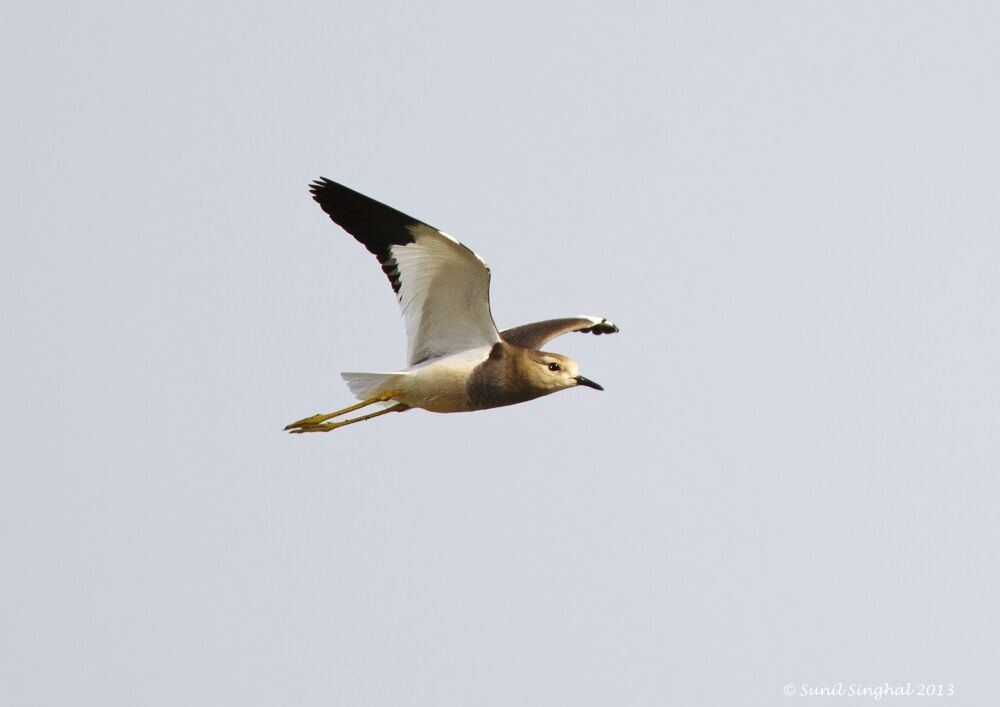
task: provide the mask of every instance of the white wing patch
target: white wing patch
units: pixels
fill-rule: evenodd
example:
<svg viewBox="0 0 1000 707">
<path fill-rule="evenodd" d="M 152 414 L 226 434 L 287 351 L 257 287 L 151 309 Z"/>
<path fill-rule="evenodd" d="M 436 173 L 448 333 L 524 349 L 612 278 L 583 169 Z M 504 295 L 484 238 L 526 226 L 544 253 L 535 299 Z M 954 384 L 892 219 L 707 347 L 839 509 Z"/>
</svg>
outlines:
<svg viewBox="0 0 1000 707">
<path fill-rule="evenodd" d="M 485 261 L 452 237 L 423 224 L 408 227 L 415 243 L 391 246 L 390 252 L 398 270 L 400 286 L 398 294 L 407 332 L 408 346 L 408 365 L 413 365 L 434 358 L 497 343 L 500 337 L 492 318 L 489 305 L 489 289 L 490 273 Z"/>
<path fill-rule="evenodd" d="M 489 275 L 489 267 L 486 261 L 474 251 L 465 246 L 452 236 L 442 231 L 436 231 L 429 227 L 425 227 L 429 230 L 434 232 L 447 239 L 453 243 L 461 247 L 463 251 L 474 256 L 487 271 L 487 275 Z M 420 229 L 418 226 L 410 229 L 415 236 Z"/>
</svg>

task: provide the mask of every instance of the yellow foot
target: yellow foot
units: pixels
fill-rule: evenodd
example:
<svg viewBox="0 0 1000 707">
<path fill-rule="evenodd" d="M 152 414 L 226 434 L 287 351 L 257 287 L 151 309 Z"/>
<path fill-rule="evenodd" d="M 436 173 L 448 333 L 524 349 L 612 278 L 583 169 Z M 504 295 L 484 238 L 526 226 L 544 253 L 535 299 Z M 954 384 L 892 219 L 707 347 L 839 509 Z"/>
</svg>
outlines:
<svg viewBox="0 0 1000 707">
<path fill-rule="evenodd" d="M 377 415 L 381 414 L 387 410 L 353 419 L 343 420 L 345 421 L 312 424 L 312 425 L 301 426 L 297 429 L 289 429 L 290 433 L 295 434 L 299 434 L 315 432 L 326 432 L 357 422 L 368 419 Z"/>
<path fill-rule="evenodd" d="M 391 412 L 402 411 L 409 407 L 400 403 L 380 411 L 355 418 L 334 423 L 325 423 L 328 420 L 376 403 L 389 401 L 402 394 L 398 391 L 387 391 L 357 404 L 328 414 L 319 414 L 308 417 L 289 424 L 284 429 L 292 433 L 317 432 L 324 432 L 356 422 L 362 421 Z"/>
<path fill-rule="evenodd" d="M 325 415 L 317 414 L 310 417 L 304 418 L 285 426 L 284 430 L 288 431 L 294 428 L 299 428 L 313 426 L 322 422 L 326 419 L 329 419 Z"/>
<path fill-rule="evenodd" d="M 392 412 L 401 412 L 409 408 L 401 402 L 383 410 L 368 414 L 359 417 L 331 423 L 314 423 L 289 430 L 292 434 L 298 434 L 314 432 L 326 432 L 358 422 L 360 422 Z"/>
</svg>

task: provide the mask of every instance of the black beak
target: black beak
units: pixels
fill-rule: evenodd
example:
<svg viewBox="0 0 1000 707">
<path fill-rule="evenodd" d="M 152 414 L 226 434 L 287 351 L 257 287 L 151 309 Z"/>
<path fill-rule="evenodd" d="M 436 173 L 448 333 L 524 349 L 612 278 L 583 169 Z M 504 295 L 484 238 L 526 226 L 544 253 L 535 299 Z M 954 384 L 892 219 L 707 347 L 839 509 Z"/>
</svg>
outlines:
<svg viewBox="0 0 1000 707">
<path fill-rule="evenodd" d="M 604 391 L 603 387 L 597 383 L 582 376 L 577 376 L 575 379 L 578 385 L 589 387 L 599 391 Z"/>
</svg>

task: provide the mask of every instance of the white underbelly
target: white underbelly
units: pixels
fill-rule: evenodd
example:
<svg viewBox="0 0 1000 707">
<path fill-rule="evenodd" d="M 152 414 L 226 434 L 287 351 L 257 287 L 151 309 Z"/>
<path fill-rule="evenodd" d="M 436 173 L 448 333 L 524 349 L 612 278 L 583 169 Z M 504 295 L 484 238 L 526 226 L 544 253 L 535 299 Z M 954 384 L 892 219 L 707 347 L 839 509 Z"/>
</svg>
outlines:
<svg viewBox="0 0 1000 707">
<path fill-rule="evenodd" d="M 490 347 L 484 347 L 437 359 L 417 366 L 408 370 L 404 379 L 403 394 L 395 399 L 407 405 L 439 413 L 470 411 L 467 395 L 467 383 L 473 369 L 488 358 Z"/>
</svg>

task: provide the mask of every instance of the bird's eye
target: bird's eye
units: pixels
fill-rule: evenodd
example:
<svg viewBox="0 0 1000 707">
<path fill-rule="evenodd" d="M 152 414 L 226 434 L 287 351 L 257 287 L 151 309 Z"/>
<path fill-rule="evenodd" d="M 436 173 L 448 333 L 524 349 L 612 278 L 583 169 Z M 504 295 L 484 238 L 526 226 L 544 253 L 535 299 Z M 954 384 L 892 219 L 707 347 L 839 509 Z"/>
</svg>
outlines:
<svg viewBox="0 0 1000 707">
<path fill-rule="evenodd" d="M 552 362 L 548 364 L 548 369 L 551 371 L 556 372 L 554 371 L 559 371 L 561 368 L 560 364 L 555 362 Z"/>
</svg>

